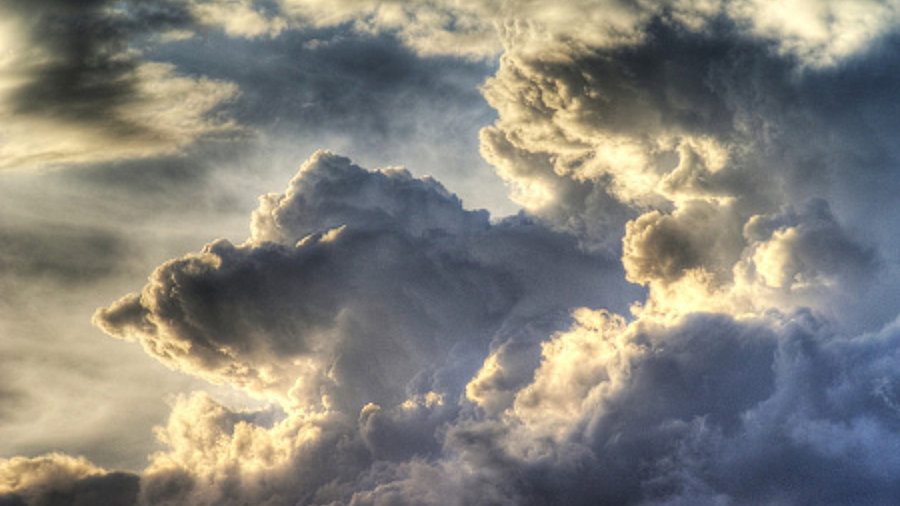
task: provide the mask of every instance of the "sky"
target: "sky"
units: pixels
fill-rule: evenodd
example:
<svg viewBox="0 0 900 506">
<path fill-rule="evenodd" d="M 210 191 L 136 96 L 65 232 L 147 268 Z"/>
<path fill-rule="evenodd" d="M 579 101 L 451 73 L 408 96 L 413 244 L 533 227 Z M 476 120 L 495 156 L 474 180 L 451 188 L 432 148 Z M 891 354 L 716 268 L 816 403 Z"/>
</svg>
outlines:
<svg viewBox="0 0 900 506">
<path fill-rule="evenodd" d="M 412 0 L 0 0 L 0 506 L 115 505 L 713 505 L 896 504 L 900 497 L 900 199 L 900 2 L 893 0 Z"/>
</svg>

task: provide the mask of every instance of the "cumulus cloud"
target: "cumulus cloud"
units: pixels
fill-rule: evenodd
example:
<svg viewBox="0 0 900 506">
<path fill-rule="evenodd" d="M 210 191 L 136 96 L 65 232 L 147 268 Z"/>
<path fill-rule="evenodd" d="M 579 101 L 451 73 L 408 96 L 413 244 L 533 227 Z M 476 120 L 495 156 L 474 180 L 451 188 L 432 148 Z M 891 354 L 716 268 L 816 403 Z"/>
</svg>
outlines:
<svg viewBox="0 0 900 506">
<path fill-rule="evenodd" d="M 494 29 L 505 49 L 496 75 L 482 89 L 499 118 L 481 133 L 482 150 L 527 211 L 501 220 L 468 209 L 438 182 L 395 167 L 369 172 L 328 151 L 313 154 L 282 193 L 263 195 L 251 217 L 250 236 L 240 245 L 221 239 L 157 267 L 140 293 L 129 294 L 94 313 L 94 323 L 113 337 L 134 341 L 167 366 L 272 402 L 267 408 L 237 411 L 202 393 L 176 398 L 168 423 L 156 431 L 166 449 L 151 456 L 136 493 L 143 504 L 840 504 L 890 504 L 898 495 L 898 327 L 896 305 L 896 149 L 886 141 L 898 126 L 881 92 L 867 92 L 865 82 L 896 83 L 878 72 L 881 57 L 896 66 L 890 39 L 892 4 L 872 2 L 877 16 L 823 1 L 797 19 L 783 19 L 765 2 L 580 3 L 555 8 L 542 3 L 341 2 L 328 12 L 317 1 L 280 1 L 286 15 L 320 26 L 354 22 L 363 30 L 388 30 L 428 55 L 451 34 L 474 42 L 462 54 L 489 54 L 482 34 Z M 105 471 L 69 457 L 52 457 L 59 480 L 35 479 L 62 494 Z M 7 479 L 8 501 L 24 501 L 45 487 Z M 1 465 L 23 471 L 34 462 L 14 459 Z M 232 32 L 244 36 L 274 33 L 270 28 Z M 872 136 L 851 133 L 859 124 L 871 128 Z"/>
<path fill-rule="evenodd" d="M 482 212 L 468 211 L 434 180 L 416 180 L 400 169 L 366 172 L 343 158 L 322 152 L 305 163 L 285 193 L 262 196 L 246 244 L 212 243 L 202 252 L 162 265 L 141 294 L 128 296 L 97 313 L 94 320 L 113 336 L 139 339 L 149 353 L 174 367 L 281 401 L 277 408 L 236 412 L 201 394 L 179 399 L 158 437 L 170 449 L 156 454 L 141 480 L 141 498 L 147 504 L 382 504 L 539 504 L 563 499 L 574 504 L 682 504 L 887 502 L 896 492 L 890 480 L 897 463 L 880 458 L 882 445 L 896 445 L 893 357 L 896 353 L 896 325 L 856 337 L 790 300 L 758 295 L 738 313 L 736 292 L 742 283 L 796 297 L 808 284 L 843 275 L 841 284 L 876 267 L 872 253 L 846 237 L 823 200 L 775 213 L 709 225 L 725 204 L 692 199 L 668 215 L 654 210 L 628 225 L 624 261 L 628 278 L 651 285 L 650 298 L 634 320 L 606 310 L 578 309 L 570 329 L 559 331 L 566 310 L 591 297 L 578 286 L 596 288 L 608 269 L 574 239 L 524 216 L 492 224 Z M 681 284 L 693 272 L 702 272 L 724 302 L 713 315 L 700 306 L 653 307 L 656 288 Z M 705 235 L 719 229 L 737 231 L 716 239 Z M 594 299 L 594 308 L 616 303 Z"/>
<path fill-rule="evenodd" d="M 168 425 L 158 435 L 171 451 L 157 455 L 145 476 L 145 494 L 152 503 L 169 501 L 211 504 L 254 502 L 277 489 L 286 504 L 301 498 L 348 498 L 359 475 L 372 472 L 376 463 L 432 457 L 440 453 L 439 427 L 458 415 L 464 390 L 490 348 L 518 349 L 519 358 L 537 365 L 540 339 L 568 322 L 568 310 L 584 301 L 623 308 L 640 294 L 623 280 L 620 264 L 608 256 L 583 250 L 574 237 L 552 231 L 536 219 L 518 215 L 493 224 L 485 211 L 468 211 L 434 179 L 415 179 L 403 168 L 369 172 L 336 155 L 320 151 L 305 163 L 283 194 L 265 194 L 253 216 L 250 239 L 237 246 L 222 240 L 207 245 L 202 252 L 171 261 L 158 268 L 141 294 L 133 294 L 96 313 L 95 322 L 113 336 L 139 340 L 146 351 L 171 367 L 278 401 L 281 412 L 237 414 L 201 395 L 177 401 Z M 331 452 L 337 441 L 345 441 L 327 469 L 311 456 Z M 530 381 L 527 372 L 506 385 L 511 390 Z M 227 490 L 232 485 L 246 495 L 230 500 Z M 298 468 L 309 482 L 296 482 Z M 345 483 L 327 484 L 340 476 Z"/>
<path fill-rule="evenodd" d="M 226 382 L 305 407 L 357 411 L 370 402 L 392 406 L 433 391 L 455 397 L 477 365 L 471 361 L 485 352 L 496 334 L 513 335 L 521 323 L 540 317 L 564 319 L 567 310 L 585 300 L 622 307 L 636 298 L 638 292 L 616 277 L 621 268 L 611 257 L 582 251 L 574 238 L 555 232 L 524 215 L 491 224 L 485 211 L 468 211 L 436 181 L 415 179 L 402 168 L 367 173 L 344 158 L 321 152 L 305 163 L 284 194 L 263 195 L 253 216 L 250 240 L 238 246 L 223 240 L 210 243 L 201 253 L 170 261 L 156 271 L 142 293 L 127 296 L 94 316 L 98 325 L 117 337 L 138 339 L 149 353 L 171 366 L 219 382 Z M 603 292 L 595 287 L 616 283 L 617 291 Z"/>
<path fill-rule="evenodd" d="M 573 50 L 563 57 L 509 52 L 502 57 L 498 74 L 484 85 L 485 97 L 499 112 L 498 122 L 482 131 L 482 151 L 514 189 L 514 196 L 523 206 L 594 245 L 621 245 L 628 279 L 649 286 L 652 294 L 644 308 L 671 315 L 700 311 L 722 311 L 739 316 L 774 307 L 790 310 L 806 306 L 872 331 L 894 317 L 890 309 L 873 316 L 886 292 L 875 281 L 878 270 L 887 278 L 896 274 L 885 258 L 894 256 L 894 234 L 883 233 L 895 206 L 880 194 L 867 217 L 860 216 L 858 194 L 859 174 L 888 187 L 894 187 L 891 165 L 899 159 L 880 138 L 860 139 L 835 116 L 831 97 L 854 89 L 858 107 L 839 108 L 852 117 L 866 110 L 864 124 L 888 126 L 892 112 L 868 109 L 868 94 L 858 87 L 846 88 L 838 75 L 879 75 L 873 65 L 883 57 L 879 50 L 859 59 L 854 70 L 813 70 L 794 59 L 768 50 L 768 44 L 725 19 L 696 31 L 661 18 L 648 26 L 645 41 L 627 46 Z M 764 232 L 757 227 L 772 220 L 787 220 Z M 882 154 L 875 160 L 860 154 L 865 150 Z"/>
</svg>

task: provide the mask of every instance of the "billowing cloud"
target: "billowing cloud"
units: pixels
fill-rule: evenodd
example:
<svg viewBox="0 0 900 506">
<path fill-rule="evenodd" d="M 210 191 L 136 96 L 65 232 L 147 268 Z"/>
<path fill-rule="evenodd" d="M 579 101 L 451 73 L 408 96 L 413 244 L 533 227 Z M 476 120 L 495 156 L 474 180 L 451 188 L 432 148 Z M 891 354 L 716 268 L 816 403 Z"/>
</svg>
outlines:
<svg viewBox="0 0 900 506">
<path fill-rule="evenodd" d="M 538 504 L 563 499 L 574 504 L 774 503 L 886 501 L 896 493 L 890 479 L 898 463 L 880 458 L 882 445 L 894 445 L 896 325 L 858 336 L 847 335 L 793 300 L 812 284 L 853 286 L 853 280 L 878 267 L 871 252 L 845 237 L 824 201 L 710 228 L 737 231 L 717 239 L 705 235 L 711 216 L 722 217 L 722 203 L 691 200 L 672 215 L 653 211 L 628 225 L 624 261 L 628 278 L 651 285 L 650 299 L 632 320 L 606 310 L 578 309 L 570 329 L 553 333 L 565 319 L 551 305 L 564 311 L 591 297 L 578 286 L 597 287 L 611 267 L 592 261 L 575 239 L 521 217 L 491 224 L 484 213 L 467 211 L 435 181 L 414 179 L 400 169 L 367 172 L 334 155 L 319 152 L 303 166 L 284 194 L 264 195 L 253 218 L 251 238 L 245 244 L 211 243 L 203 252 L 162 265 L 141 294 L 128 296 L 94 316 L 107 333 L 140 340 L 148 352 L 173 367 L 279 400 L 279 406 L 255 411 L 234 411 L 201 394 L 179 399 L 157 437 L 170 448 L 155 455 L 142 477 L 141 498 L 149 504 L 382 504 Z M 654 306 L 657 286 L 676 285 L 692 272 L 719 288 L 722 314 L 698 313 L 702 306 Z M 784 299 L 757 294 L 739 311 L 736 291 L 749 286 L 786 294 Z M 848 479 L 822 483 L 837 474 Z M 595 308 L 616 302 L 595 300 Z"/>
<path fill-rule="evenodd" d="M 869 110 L 867 93 L 855 86 L 846 89 L 839 70 L 813 69 L 768 49 L 768 44 L 725 21 L 696 33 L 661 20 L 649 26 L 645 42 L 627 46 L 571 51 L 566 59 L 545 55 L 506 53 L 498 72 L 485 86 L 486 99 L 500 112 L 498 122 L 482 131 L 482 151 L 514 189 L 513 196 L 527 209 L 579 235 L 586 244 L 623 246 L 623 260 L 629 280 L 650 286 L 651 296 L 644 308 L 672 315 L 700 310 L 745 315 L 773 307 L 790 310 L 805 306 L 872 331 L 895 316 L 890 309 L 874 316 L 886 291 L 874 273 L 881 271 L 884 280 L 897 274 L 886 259 L 896 247 L 892 234 L 884 232 L 895 205 L 879 193 L 868 215 L 860 216 L 858 197 L 859 174 L 880 186 L 895 188 L 891 165 L 900 160 L 880 138 L 860 139 L 838 118 L 836 108 L 852 117 L 865 113 L 862 123 L 894 128 L 890 111 Z M 847 73 L 877 76 L 875 63 L 883 54 L 876 50 Z M 833 96 L 857 90 L 860 109 L 838 106 Z M 881 153 L 875 160 L 861 152 Z M 856 292 L 867 283 L 863 297 Z"/>
<path fill-rule="evenodd" d="M 271 412 L 235 413 L 202 395 L 178 400 L 169 423 L 158 435 L 171 451 L 157 455 L 145 476 L 145 494 L 153 504 L 169 500 L 194 503 L 255 502 L 274 491 L 287 504 L 301 497 L 346 498 L 356 489 L 355 480 L 380 462 L 439 455 L 439 427 L 458 415 L 466 386 L 491 348 L 517 349 L 519 359 L 537 365 L 540 339 L 568 322 L 568 309 L 585 301 L 623 309 L 640 294 L 623 280 L 621 266 L 607 255 L 583 251 L 574 237 L 552 231 L 536 219 L 518 215 L 492 224 L 485 211 L 468 211 L 434 179 L 414 179 L 402 168 L 368 172 L 335 155 L 321 151 L 305 163 L 284 194 L 265 194 L 253 216 L 250 239 L 239 246 L 222 240 L 207 245 L 203 252 L 170 261 L 157 270 L 141 294 L 133 294 L 96 313 L 95 322 L 113 336 L 139 340 L 148 353 L 174 368 L 277 401 L 281 408 Z M 316 455 L 328 454 L 342 440 L 334 464 L 323 464 Z M 527 371 L 507 386 L 513 390 L 531 380 Z M 233 479 L 243 495 L 230 499 L 226 490 Z M 308 482 L 300 486 L 291 477 L 300 471 Z M 327 485 L 339 474 L 346 483 Z M 607 293 L 595 287 L 618 287 Z"/>
<path fill-rule="evenodd" d="M 767 2 L 577 2 L 559 7 L 537 2 L 337 2 L 286 0 L 272 3 L 237 2 L 232 26 L 210 2 L 186 2 L 205 23 L 237 37 L 273 37 L 307 23 L 319 27 L 353 23 L 358 31 L 388 31 L 423 54 L 489 55 L 503 48 L 496 75 L 481 88 L 499 118 L 481 131 L 481 150 L 526 210 L 501 220 L 470 209 L 433 178 L 417 178 L 401 167 L 366 171 L 342 157 L 321 150 L 304 163 L 284 192 L 261 196 L 244 243 L 220 239 L 157 267 L 144 288 L 97 310 L 93 322 L 112 337 L 133 341 L 171 369 L 229 386 L 269 404 L 252 409 L 232 408 L 204 393 L 178 396 L 156 436 L 163 446 L 139 477 L 110 473 L 75 457 L 3 460 L 6 500 L 24 502 L 74 495 L 86 481 L 112 476 L 131 485 L 110 491 L 146 504 L 373 504 L 891 504 L 898 496 L 898 361 L 896 191 L 899 154 L 890 141 L 900 128 L 890 93 L 896 82 L 892 3 L 872 2 L 848 7 L 831 2 L 793 2 L 811 9 L 789 20 Z"/>
<path fill-rule="evenodd" d="M 529 217 L 514 217 L 491 225 L 485 211 L 468 211 L 436 181 L 414 179 L 402 168 L 369 173 L 341 157 L 322 152 L 305 163 L 284 194 L 264 195 L 253 216 L 251 239 L 239 246 L 220 239 L 202 251 L 161 265 L 141 294 L 130 295 L 96 314 L 95 322 L 114 336 L 138 339 L 149 353 L 173 367 L 313 409 L 325 408 L 357 411 L 369 402 L 397 406 L 410 397 L 434 392 L 455 398 L 496 335 L 515 335 L 519 326 L 538 318 L 564 318 L 569 308 L 585 301 L 624 307 L 638 294 L 619 278 L 622 269 L 608 256 L 583 252 L 573 237 L 553 232 Z M 608 293 L 595 288 L 614 284 L 619 288 Z"/>
<path fill-rule="evenodd" d="M 51 454 L 30 459 L 19 457 L 8 459 L 0 459 L 0 504 L 12 506 L 26 505 L 59 506 L 63 505 L 88 504 L 128 505 L 134 504 L 137 498 L 139 477 L 133 474 L 104 471 L 83 459 L 59 454 Z"/>
</svg>

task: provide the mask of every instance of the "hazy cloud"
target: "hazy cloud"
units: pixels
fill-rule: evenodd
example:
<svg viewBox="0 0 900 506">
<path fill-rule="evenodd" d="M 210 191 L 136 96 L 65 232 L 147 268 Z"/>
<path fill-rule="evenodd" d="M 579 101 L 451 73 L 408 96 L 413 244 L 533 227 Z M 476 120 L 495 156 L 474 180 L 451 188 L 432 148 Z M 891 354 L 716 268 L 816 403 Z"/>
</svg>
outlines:
<svg viewBox="0 0 900 506">
<path fill-rule="evenodd" d="M 141 157 L 175 150 L 202 136 L 231 131 L 235 128 L 227 118 L 213 116 L 216 109 L 236 95 L 236 87 L 226 82 L 182 77 L 171 64 L 144 61 L 133 43 L 135 37 L 164 28 L 188 23 L 191 17 L 169 2 L 153 2 L 139 6 L 101 1 L 72 3 L 52 1 L 31 2 L 27 8 L 14 2 L 0 4 L 8 31 L 3 41 L 4 58 L 0 62 L 5 75 L 0 101 L 0 117 L 4 119 L 1 168 Z"/>
<path fill-rule="evenodd" d="M 94 281 L 114 273 L 120 260 L 126 255 L 127 249 L 120 238 L 108 232 L 100 230 L 73 230 L 60 224 L 45 226 L 43 230 L 25 229 L 8 229 L 0 228 L 0 268 L 7 273 L 4 277 L 39 278 L 45 277 L 62 282 L 87 282 Z M 0 286 L 9 280 L 5 279 Z"/>
</svg>

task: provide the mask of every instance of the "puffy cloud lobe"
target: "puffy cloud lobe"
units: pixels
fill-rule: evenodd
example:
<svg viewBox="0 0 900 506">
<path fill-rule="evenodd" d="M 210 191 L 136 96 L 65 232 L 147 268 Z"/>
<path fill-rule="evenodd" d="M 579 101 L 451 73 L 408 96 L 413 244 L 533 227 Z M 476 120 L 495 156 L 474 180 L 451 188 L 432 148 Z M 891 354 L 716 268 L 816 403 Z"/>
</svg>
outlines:
<svg viewBox="0 0 900 506">
<path fill-rule="evenodd" d="M 757 314 L 773 309 L 789 312 L 801 308 L 810 308 L 846 326 L 849 332 L 877 327 L 878 312 L 870 307 L 881 292 L 866 293 L 866 287 L 874 286 L 876 274 L 884 271 L 883 263 L 873 248 L 863 245 L 838 223 L 825 200 L 811 200 L 797 211 L 792 206 L 778 213 L 754 215 L 744 221 L 732 206 L 693 200 L 670 215 L 652 211 L 627 224 L 623 245 L 623 261 L 628 279 L 650 286 L 650 295 L 641 310 L 659 316 L 671 317 L 697 311 L 714 311 L 743 316 Z"/>
<path fill-rule="evenodd" d="M 0 504 L 12 506 L 28 505 L 49 506 L 103 504 L 125 506 L 135 504 L 138 492 L 139 479 L 137 475 L 105 471 L 82 459 L 59 454 L 50 454 L 30 459 L 22 457 L 8 459 L 0 459 Z"/>
<path fill-rule="evenodd" d="M 260 2 L 253 0 L 242 0 L 225 2 L 216 0 L 180 0 L 184 7 L 192 16 L 195 22 L 201 26 L 220 27 L 230 36 L 241 37 L 259 37 L 265 35 L 272 37 L 279 35 L 288 25 L 287 20 L 273 12 L 269 12 Z M 182 34 L 176 32 L 173 36 L 177 38 Z M 191 36 L 188 32 L 183 36 Z"/>
<path fill-rule="evenodd" d="M 639 321 L 628 325 L 608 312 L 582 310 L 576 315 L 577 323 L 545 344 L 542 360 L 532 383 L 518 393 L 514 405 L 501 417 L 459 420 L 447 429 L 443 457 L 435 462 L 415 461 L 369 472 L 379 478 L 378 486 L 354 493 L 351 504 L 413 503 L 420 504 L 542 504 L 562 500 L 574 504 L 684 504 L 805 503 L 841 504 L 859 502 L 888 505 L 898 491 L 890 479 L 899 463 L 883 453 L 898 444 L 895 395 L 896 325 L 851 339 L 835 334 L 809 314 L 800 312 L 785 318 L 738 322 L 726 316 L 694 315 L 671 327 Z"/>
<path fill-rule="evenodd" d="M 781 52 L 795 55 L 812 66 L 823 66 L 832 65 L 853 54 L 865 49 L 867 45 L 880 36 L 891 33 L 896 25 L 899 5 L 893 0 L 852 2 L 794 0 L 789 2 L 775 2 L 767 0 L 743 0 L 730 3 L 727 8 L 731 15 L 749 25 L 751 33 L 775 41 Z"/>
<path fill-rule="evenodd" d="M 432 180 L 416 180 L 403 170 L 367 172 L 341 157 L 322 152 L 309 159 L 284 194 L 263 196 L 253 219 L 251 240 L 237 247 L 220 239 L 200 252 L 161 265 L 141 294 L 131 295 L 96 313 L 94 321 L 113 336 L 138 339 L 149 353 L 168 365 L 219 382 L 225 382 L 311 409 L 330 408 L 356 412 L 369 402 L 390 406 L 399 405 L 411 395 L 424 395 L 431 391 L 456 397 L 493 339 L 507 339 L 534 317 L 546 317 L 550 329 L 566 319 L 566 311 L 585 299 L 624 307 L 638 293 L 616 278 L 620 268 L 607 257 L 581 252 L 573 238 L 558 234 L 522 216 L 491 225 L 485 212 L 464 211 L 458 199 Z M 600 284 L 617 283 L 622 292 L 605 294 L 595 289 Z"/>
<path fill-rule="evenodd" d="M 868 110 L 856 126 L 894 130 L 888 109 L 877 112 L 868 105 L 878 97 L 847 83 L 850 74 L 881 75 L 873 66 L 880 53 L 860 57 L 854 70 L 800 68 L 795 61 L 767 50 L 765 43 L 748 36 L 741 28 L 721 19 L 698 32 L 678 27 L 678 20 L 660 19 L 648 26 L 646 40 L 624 47 L 574 48 L 565 55 L 510 53 L 503 56 L 497 76 L 486 84 L 485 95 L 500 114 L 495 125 L 482 130 L 482 151 L 517 192 L 514 197 L 528 209 L 581 236 L 586 245 L 622 245 L 628 279 L 651 287 L 650 307 L 677 315 L 699 310 L 748 315 L 770 308 L 810 307 L 843 321 L 850 328 L 876 329 L 894 316 L 880 300 L 891 295 L 883 287 L 856 293 L 863 283 L 872 283 L 879 271 L 884 279 L 894 279 L 895 269 L 880 259 L 892 257 L 896 240 L 885 228 L 895 207 L 882 191 L 871 195 L 879 204 L 860 201 L 860 179 L 893 188 L 892 170 L 885 164 L 896 163 L 896 154 L 876 135 L 863 140 L 838 121 L 832 97 L 854 91 L 852 105 L 837 108 L 852 119 Z M 763 240 L 744 236 L 761 217 L 794 213 L 785 209 L 807 203 L 822 210 L 797 212 L 792 220 L 808 224 L 788 227 Z M 862 152 L 882 153 L 874 160 Z M 865 217 L 858 210 L 870 208 Z"/>
<path fill-rule="evenodd" d="M 253 243 L 271 242 L 293 244 L 314 233 L 345 226 L 375 229 L 398 228 L 414 237 L 434 235 L 462 235 L 484 231 L 489 228 L 488 215 L 485 211 L 463 211 L 461 200 L 446 191 L 441 184 L 431 178 L 415 179 L 405 169 L 391 169 L 375 173 L 369 173 L 352 164 L 345 158 L 319 152 L 303 164 L 283 195 L 269 194 L 260 198 L 260 206 L 252 216 L 251 239 Z"/>
</svg>

